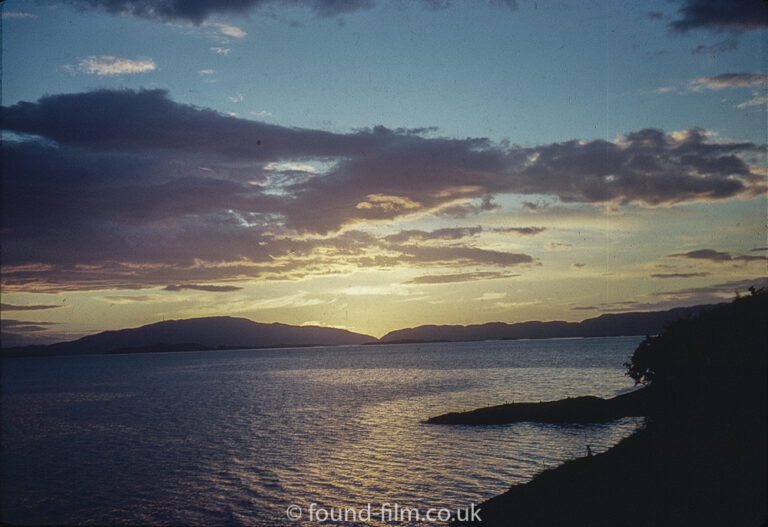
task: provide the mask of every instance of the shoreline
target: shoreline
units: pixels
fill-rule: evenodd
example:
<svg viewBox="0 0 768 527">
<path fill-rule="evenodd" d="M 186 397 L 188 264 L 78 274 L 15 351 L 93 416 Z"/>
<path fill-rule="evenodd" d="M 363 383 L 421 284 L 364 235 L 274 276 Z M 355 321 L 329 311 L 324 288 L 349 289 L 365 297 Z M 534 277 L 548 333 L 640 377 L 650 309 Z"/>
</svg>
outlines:
<svg viewBox="0 0 768 527">
<path fill-rule="evenodd" d="M 526 483 L 512 486 L 509 490 L 479 504 L 482 525 L 597 527 L 690 527 L 735 525 L 759 527 L 766 519 L 766 436 L 764 427 L 728 425 L 724 431 L 712 433 L 712 423 L 676 426 L 672 423 L 650 422 L 645 429 L 635 432 L 604 453 L 570 460 L 559 466 L 542 472 Z M 477 524 L 454 522 L 455 526 Z"/>
<path fill-rule="evenodd" d="M 577 424 L 610 422 L 625 417 L 646 417 L 656 403 L 653 391 L 646 387 L 608 399 L 591 396 L 585 396 L 535 403 L 510 403 L 485 407 L 463 412 L 452 412 L 428 418 L 425 422 L 429 424 L 448 425 L 497 425 L 524 422 L 559 424 L 573 423 Z"/>
</svg>

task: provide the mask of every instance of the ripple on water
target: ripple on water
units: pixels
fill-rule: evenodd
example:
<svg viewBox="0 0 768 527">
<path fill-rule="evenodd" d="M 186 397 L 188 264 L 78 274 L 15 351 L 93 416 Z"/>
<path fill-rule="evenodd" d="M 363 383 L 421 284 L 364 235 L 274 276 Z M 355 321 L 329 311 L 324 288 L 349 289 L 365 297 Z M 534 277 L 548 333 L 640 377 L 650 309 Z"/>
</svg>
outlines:
<svg viewBox="0 0 768 527">
<path fill-rule="evenodd" d="M 594 452 L 602 452 L 636 429 L 640 420 L 628 419 L 600 426 L 558 426 L 527 423 L 482 427 L 424 425 L 423 420 L 430 415 L 508 402 L 548 400 L 588 394 L 607 397 L 631 388 L 622 367 L 640 339 L 587 339 L 563 341 L 541 341 L 213 352 L 4 360 L 2 375 L 2 505 L 4 520 L 25 523 L 195 525 L 284 525 L 286 506 L 363 507 L 387 502 L 421 509 L 466 506 L 483 500 L 568 459 L 585 455 L 588 443 Z"/>
</svg>

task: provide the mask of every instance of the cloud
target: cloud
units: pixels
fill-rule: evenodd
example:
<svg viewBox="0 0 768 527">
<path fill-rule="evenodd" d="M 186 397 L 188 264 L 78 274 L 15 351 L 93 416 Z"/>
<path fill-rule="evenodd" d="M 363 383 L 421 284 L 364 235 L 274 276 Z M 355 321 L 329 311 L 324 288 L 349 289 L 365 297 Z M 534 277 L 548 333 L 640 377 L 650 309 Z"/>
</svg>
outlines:
<svg viewBox="0 0 768 527">
<path fill-rule="evenodd" d="M 652 91 L 655 93 L 674 93 L 683 94 L 687 92 L 701 92 L 707 90 L 718 91 L 726 89 L 744 88 L 753 88 L 753 98 L 737 105 L 736 108 L 741 109 L 747 109 L 754 106 L 760 106 L 765 107 L 768 103 L 768 96 L 763 94 L 765 89 L 768 88 L 768 75 L 760 73 L 744 72 L 739 73 L 727 73 L 709 77 L 701 77 L 692 80 L 684 87 L 677 85 L 662 87 Z"/>
<path fill-rule="evenodd" d="M 219 33 L 225 36 L 238 39 L 242 39 L 246 37 L 247 33 L 239 27 L 232 25 L 221 23 L 207 23 L 204 25 L 215 28 Z"/>
<path fill-rule="evenodd" d="M 209 292 L 230 292 L 242 290 L 242 287 L 232 286 L 203 285 L 193 284 L 173 284 L 165 287 L 164 290 L 169 291 L 195 290 Z"/>
<path fill-rule="evenodd" d="M 718 251 L 710 249 L 702 249 L 683 253 L 671 254 L 667 257 L 706 260 L 717 263 L 721 263 L 735 261 L 751 262 L 752 261 L 768 261 L 768 257 L 760 255 L 761 256 L 749 255 L 733 255 L 730 253 Z"/>
<path fill-rule="evenodd" d="M 478 215 L 481 213 L 500 209 L 500 206 L 493 202 L 493 195 L 487 194 L 481 197 L 481 200 L 479 204 L 474 204 L 469 202 L 465 202 L 447 206 L 441 207 L 434 213 L 441 216 L 446 216 L 458 219 L 465 218 L 472 215 Z"/>
<path fill-rule="evenodd" d="M 728 296 L 733 297 L 737 291 L 744 292 L 753 286 L 759 288 L 768 286 L 768 279 L 762 278 L 754 278 L 727 282 L 692 288 L 688 288 L 680 290 L 652 293 L 653 296 L 663 296 L 672 297 L 680 299 L 689 299 L 693 297 L 714 296 Z"/>
<path fill-rule="evenodd" d="M 85 8 L 98 8 L 114 14 L 126 15 L 164 21 L 179 20 L 198 24 L 215 15 L 243 15 L 254 10 L 284 7 L 300 7 L 311 10 L 319 17 L 333 17 L 371 9 L 377 4 L 377 0 L 249 0 L 201 1 L 134 0 L 68 0 L 72 4 Z M 442 0 L 421 0 L 422 4 L 431 9 L 448 7 L 449 2 Z M 516 2 L 512 0 L 489 0 L 493 4 L 516 9 Z"/>
<path fill-rule="evenodd" d="M 578 269 L 582 269 L 587 266 L 586 265 L 585 263 L 573 263 L 572 266 L 573 268 Z"/>
<path fill-rule="evenodd" d="M 692 54 L 697 55 L 713 57 L 716 57 L 724 53 L 737 50 L 739 47 L 739 41 L 733 37 L 709 46 L 701 45 L 697 46 L 692 52 Z"/>
<path fill-rule="evenodd" d="M 5 19 L 14 19 L 18 20 L 31 19 L 36 19 L 37 15 L 30 13 L 24 12 L 4 11 L 0 11 L 0 18 Z"/>
<path fill-rule="evenodd" d="M 406 284 L 420 285 L 437 284 L 454 283 L 463 282 L 485 280 L 516 277 L 520 275 L 516 274 L 511 274 L 503 272 L 471 272 L 469 273 L 446 274 L 423 275 L 403 283 Z"/>
<path fill-rule="evenodd" d="M 550 203 L 545 201 L 540 200 L 535 202 L 525 201 L 523 203 L 523 207 L 527 209 L 532 212 L 535 212 L 542 209 L 549 207 Z"/>
<path fill-rule="evenodd" d="M 379 238 L 361 231 L 355 226 L 435 214 L 455 206 L 494 209 L 493 196 L 505 194 L 551 196 L 565 202 L 653 206 L 700 201 L 725 200 L 764 193 L 764 180 L 751 165 L 765 150 L 753 143 L 717 141 L 699 129 L 667 133 L 649 128 L 610 140 L 579 140 L 528 147 L 512 146 L 482 138 L 455 139 L 427 136 L 417 130 L 392 130 L 381 126 L 344 133 L 288 127 L 234 117 L 172 101 L 164 90 L 101 90 L 51 96 L 2 108 L 2 128 L 16 133 L 17 139 L 3 143 L 3 196 L 2 219 L 4 284 L 19 290 L 55 291 L 75 288 L 154 287 L 180 283 L 206 283 L 243 278 L 292 279 L 310 275 L 347 272 L 354 267 L 390 268 L 480 265 L 498 267 L 536 264 L 530 255 L 493 250 L 475 239 L 481 227 L 404 232 Z M 535 235 L 544 227 L 509 227 L 517 235 Z M 545 207 L 544 203 L 531 201 L 531 210 Z"/>
<path fill-rule="evenodd" d="M 482 232 L 482 227 L 478 226 L 477 227 L 461 228 L 446 228 L 428 232 L 419 230 L 405 230 L 393 235 L 389 235 L 384 238 L 387 242 L 395 243 L 412 242 L 424 242 L 432 240 L 457 240 L 474 236 Z"/>
<path fill-rule="evenodd" d="M 719 263 L 730 261 L 732 260 L 730 253 L 718 251 L 710 249 L 701 249 L 683 253 L 670 254 L 668 257 L 694 259 L 701 259 Z"/>
<path fill-rule="evenodd" d="M 660 273 L 650 274 L 651 278 L 660 279 L 675 279 L 684 278 L 701 277 L 705 277 L 711 274 L 707 272 L 694 272 L 692 273 Z"/>
<path fill-rule="evenodd" d="M 210 50 L 220 55 L 228 55 L 231 51 L 231 49 L 229 48 L 215 47 L 211 47 Z"/>
<path fill-rule="evenodd" d="M 53 309 L 59 308 L 64 306 L 64 304 L 44 305 L 17 305 L 1 303 L 0 306 L 0 311 L 31 311 Z"/>
<path fill-rule="evenodd" d="M 744 255 L 740 255 L 733 258 L 733 259 L 737 261 L 743 261 L 747 262 L 754 261 L 759 261 L 768 262 L 768 256 L 760 256 Z"/>
<path fill-rule="evenodd" d="M 544 227 L 509 227 L 507 228 L 498 228 L 494 229 L 493 228 L 494 232 L 505 233 L 511 233 L 516 234 L 522 236 L 533 236 L 542 233 L 548 229 Z"/>
<path fill-rule="evenodd" d="M 143 73 L 156 70 L 156 66 L 153 60 L 145 57 L 137 59 L 130 59 L 111 56 L 89 56 L 78 63 L 77 70 L 87 74 L 102 76 L 113 76 L 131 74 Z"/>
<path fill-rule="evenodd" d="M 739 109 L 745 109 L 756 106 L 764 107 L 768 106 L 768 96 L 761 96 L 757 95 L 749 100 L 739 104 L 736 107 Z"/>
<path fill-rule="evenodd" d="M 52 322 L 32 322 L 9 319 L 2 319 L 0 322 L 0 326 L 4 331 L 9 330 L 15 332 L 29 332 L 46 331 L 49 326 L 59 324 Z"/>
<path fill-rule="evenodd" d="M 743 73 L 727 73 L 710 77 L 701 77 L 693 80 L 689 83 L 689 87 L 692 91 L 713 90 L 719 90 L 733 88 L 768 87 L 768 75 L 757 73 L 741 72 Z"/>
<path fill-rule="evenodd" d="M 167 297 L 163 297 L 160 295 L 110 295 L 99 298 L 112 304 L 122 304 L 145 303 L 149 303 L 154 302 L 159 303 L 168 301 Z"/>
<path fill-rule="evenodd" d="M 768 27 L 768 7 L 763 1 L 751 0 L 681 0 L 682 5 L 678 12 L 679 17 L 671 22 L 670 26 L 674 31 L 683 32 L 701 28 L 717 31 L 726 30 L 741 32 L 763 29 Z"/>
</svg>

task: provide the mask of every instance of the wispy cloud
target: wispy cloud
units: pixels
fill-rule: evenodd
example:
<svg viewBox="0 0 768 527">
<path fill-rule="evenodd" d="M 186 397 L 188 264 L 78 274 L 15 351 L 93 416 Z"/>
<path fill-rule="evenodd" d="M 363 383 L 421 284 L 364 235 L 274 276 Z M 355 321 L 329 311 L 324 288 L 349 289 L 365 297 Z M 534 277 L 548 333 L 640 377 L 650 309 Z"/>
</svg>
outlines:
<svg viewBox="0 0 768 527">
<path fill-rule="evenodd" d="M 711 274 L 707 272 L 693 272 L 691 273 L 658 273 L 650 274 L 651 278 L 660 279 L 675 279 L 686 278 L 701 277 L 705 277 Z"/>
<path fill-rule="evenodd" d="M 64 307 L 65 304 L 41 305 L 18 305 L 1 303 L 0 306 L 0 311 L 32 311 L 54 309 Z"/>
<path fill-rule="evenodd" d="M 231 51 L 231 49 L 229 48 L 215 47 L 211 47 L 210 50 L 217 54 L 222 55 L 228 55 Z"/>
<path fill-rule="evenodd" d="M 239 27 L 233 25 L 221 23 L 207 23 L 204 25 L 215 28 L 221 35 L 237 39 L 242 39 L 246 37 L 247 33 Z M 221 48 L 215 48 L 218 49 L 223 49 Z"/>
<path fill-rule="evenodd" d="M 681 253 L 669 254 L 668 257 L 677 258 L 695 259 L 712 261 L 713 262 L 725 262 L 733 260 L 730 253 L 708 249 L 702 249 Z"/>
<path fill-rule="evenodd" d="M 753 89 L 753 98 L 737 105 L 737 109 L 745 109 L 756 106 L 765 106 L 768 101 L 765 90 L 768 89 L 768 75 L 750 72 L 743 72 L 739 73 L 727 73 L 714 76 L 696 78 L 683 85 L 677 84 L 654 89 L 653 93 L 661 94 L 670 93 L 684 94 L 692 92 L 696 93 L 706 91 L 719 91 L 727 89 Z"/>
<path fill-rule="evenodd" d="M 683 253 L 670 254 L 668 257 L 675 258 L 681 258 L 699 260 L 705 260 L 716 263 L 720 263 L 736 261 L 748 262 L 753 261 L 768 261 L 767 257 L 763 256 L 745 255 L 734 255 L 730 253 L 708 249 L 700 249 Z"/>
<path fill-rule="evenodd" d="M 111 76 L 144 73 L 156 70 L 156 63 L 150 58 L 131 59 L 105 55 L 103 56 L 90 56 L 81 60 L 78 64 L 76 69 L 81 72 L 101 76 Z"/>
<path fill-rule="evenodd" d="M 716 57 L 726 52 L 735 51 L 739 48 L 739 41 L 733 37 L 709 46 L 703 45 L 698 45 L 692 52 L 692 54 L 712 57 Z"/>
<path fill-rule="evenodd" d="M 733 297 L 736 292 L 744 292 L 750 287 L 754 286 L 759 288 L 768 286 L 768 279 L 762 278 L 753 278 L 719 283 L 705 286 L 653 293 L 650 295 L 660 297 L 667 297 L 690 300 L 692 298 L 698 298 L 704 300 L 713 296 L 726 297 Z"/>
<path fill-rule="evenodd" d="M 751 99 L 735 106 L 740 109 L 747 109 L 751 107 L 755 107 L 757 106 L 764 107 L 768 107 L 768 96 L 764 95 L 756 95 Z"/>
<path fill-rule="evenodd" d="M 5 19 L 27 20 L 31 19 L 35 19 L 38 17 L 35 14 L 26 12 L 10 11 L 0 11 L 0 18 Z"/>
<path fill-rule="evenodd" d="M 507 228 L 498 228 L 492 229 L 496 232 L 503 233 L 509 233 L 518 235 L 523 236 L 533 236 L 542 233 L 548 229 L 544 227 L 509 227 Z"/>
<path fill-rule="evenodd" d="M 420 276 L 403 283 L 406 284 L 423 285 L 436 284 L 440 284 L 475 281 L 497 279 L 516 277 L 520 275 L 504 272 L 470 272 L 468 273 L 426 275 Z"/>
<path fill-rule="evenodd" d="M 720 90 L 732 88 L 768 87 L 768 74 L 743 72 L 741 73 L 727 73 L 709 77 L 700 77 L 691 81 L 688 86 L 690 90 L 694 91 L 711 90 Z"/>
<path fill-rule="evenodd" d="M 15 332 L 29 332 L 46 331 L 49 326 L 57 325 L 59 323 L 49 322 L 35 322 L 7 319 L 2 319 L 0 322 L 0 326 L 3 331 L 9 330 Z"/>
<path fill-rule="evenodd" d="M 192 290 L 210 292 L 232 292 L 242 290 L 243 287 L 222 285 L 223 286 L 215 285 L 187 284 L 173 284 L 165 287 L 164 290 L 169 291 L 175 291 Z"/>
</svg>

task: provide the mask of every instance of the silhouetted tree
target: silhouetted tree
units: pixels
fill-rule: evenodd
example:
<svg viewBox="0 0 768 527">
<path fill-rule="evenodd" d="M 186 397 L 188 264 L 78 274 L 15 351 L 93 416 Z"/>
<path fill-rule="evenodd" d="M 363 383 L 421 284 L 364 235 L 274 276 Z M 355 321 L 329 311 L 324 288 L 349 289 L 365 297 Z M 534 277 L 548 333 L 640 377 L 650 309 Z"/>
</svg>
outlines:
<svg viewBox="0 0 768 527">
<path fill-rule="evenodd" d="M 668 399 L 680 404 L 695 405 L 718 398 L 731 400 L 735 397 L 762 397 L 766 385 L 768 345 L 768 289 L 751 289 L 748 296 L 737 296 L 731 303 L 700 312 L 697 316 L 676 321 L 666 326 L 660 335 L 646 338 L 638 347 L 626 365 L 628 374 L 638 384 L 651 385 L 653 389 L 674 397 Z"/>
</svg>

